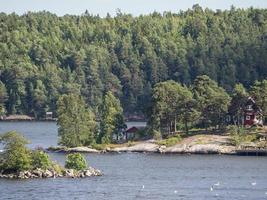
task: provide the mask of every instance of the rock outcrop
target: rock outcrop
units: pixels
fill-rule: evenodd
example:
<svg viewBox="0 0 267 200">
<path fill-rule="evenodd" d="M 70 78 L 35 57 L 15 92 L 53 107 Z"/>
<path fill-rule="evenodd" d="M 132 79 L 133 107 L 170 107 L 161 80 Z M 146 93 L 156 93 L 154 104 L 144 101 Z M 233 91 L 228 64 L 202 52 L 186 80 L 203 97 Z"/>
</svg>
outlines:
<svg viewBox="0 0 267 200">
<path fill-rule="evenodd" d="M 59 173 L 54 170 L 34 169 L 35 170 L 22 171 L 15 173 L 4 174 L 0 173 L 0 178 L 15 179 L 21 179 L 40 178 L 55 178 L 59 177 L 74 178 L 81 178 L 95 176 L 101 176 L 102 174 L 100 170 L 90 167 L 87 169 L 78 171 L 71 169 L 66 169 Z"/>
<path fill-rule="evenodd" d="M 211 135 L 196 135 L 194 136 L 188 137 L 184 139 L 180 142 L 172 146 L 168 147 L 164 145 L 159 145 L 155 140 L 151 140 L 136 142 L 130 146 L 126 146 L 129 144 L 122 145 L 118 147 L 113 148 L 107 147 L 104 151 L 100 151 L 86 147 L 67 148 L 65 147 L 51 147 L 47 150 L 58 152 L 71 152 L 94 153 L 117 152 L 136 152 L 159 153 L 174 153 L 181 154 L 185 153 L 192 154 L 236 154 L 236 147 L 230 144 L 230 140 L 229 136 Z"/>
<path fill-rule="evenodd" d="M 169 147 L 165 149 L 164 153 L 181 153 L 200 154 L 231 154 L 235 153 L 236 147 L 229 144 L 229 138 L 228 136 L 208 135 L 196 135 L 198 136 L 193 136 L 185 139 L 179 143 L 173 146 Z"/>
<path fill-rule="evenodd" d="M 225 136 L 209 135 L 197 135 L 199 136 L 194 136 L 186 138 L 177 144 L 173 146 L 169 147 L 164 146 L 166 145 L 159 145 L 153 140 L 138 143 L 132 146 L 119 147 L 112 149 L 107 150 L 110 152 L 143 152 L 166 153 L 176 153 L 183 154 L 181 153 L 200 154 L 231 154 L 235 153 L 236 147 L 230 145 L 229 142 L 229 137 Z"/>
<path fill-rule="evenodd" d="M 146 142 L 139 143 L 132 146 L 126 147 L 119 147 L 112 149 L 109 150 L 109 152 L 158 152 L 159 146 L 156 144 L 149 141 L 144 141 Z"/>
<path fill-rule="evenodd" d="M 87 147 L 77 147 L 69 148 L 62 146 L 58 146 L 54 147 L 50 147 L 47 149 L 48 151 L 59 152 L 74 153 L 74 152 L 87 153 L 100 153 L 100 151 L 98 151 L 98 150 Z"/>
</svg>

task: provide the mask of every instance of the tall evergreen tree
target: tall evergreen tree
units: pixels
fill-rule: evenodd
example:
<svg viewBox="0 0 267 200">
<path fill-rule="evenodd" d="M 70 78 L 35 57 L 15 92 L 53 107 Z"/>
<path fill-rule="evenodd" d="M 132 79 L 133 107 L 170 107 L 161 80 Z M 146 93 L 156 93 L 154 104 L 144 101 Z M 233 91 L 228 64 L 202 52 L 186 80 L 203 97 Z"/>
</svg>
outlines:
<svg viewBox="0 0 267 200">
<path fill-rule="evenodd" d="M 100 134 L 98 140 L 101 143 L 107 144 L 112 142 L 113 136 L 117 136 L 122 130 L 126 128 L 123 117 L 123 110 L 120 104 L 120 102 L 110 91 L 105 94 L 103 98 L 103 102 L 100 108 Z"/>
<path fill-rule="evenodd" d="M 62 95 L 59 99 L 57 103 L 58 124 L 59 144 L 71 147 L 90 145 L 95 143 L 95 138 L 97 131 L 97 126 L 93 112 L 89 109 L 87 107 L 83 99 L 79 96 L 72 94 Z"/>
</svg>

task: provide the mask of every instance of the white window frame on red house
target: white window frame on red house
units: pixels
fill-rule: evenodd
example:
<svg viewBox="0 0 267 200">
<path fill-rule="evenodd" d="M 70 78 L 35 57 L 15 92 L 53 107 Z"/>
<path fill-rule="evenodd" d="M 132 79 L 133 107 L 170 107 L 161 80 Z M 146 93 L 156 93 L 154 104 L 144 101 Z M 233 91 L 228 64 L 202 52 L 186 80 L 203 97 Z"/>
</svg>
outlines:
<svg viewBox="0 0 267 200">
<path fill-rule="evenodd" d="M 247 108 L 248 110 L 252 110 L 252 105 L 248 105 Z"/>
</svg>

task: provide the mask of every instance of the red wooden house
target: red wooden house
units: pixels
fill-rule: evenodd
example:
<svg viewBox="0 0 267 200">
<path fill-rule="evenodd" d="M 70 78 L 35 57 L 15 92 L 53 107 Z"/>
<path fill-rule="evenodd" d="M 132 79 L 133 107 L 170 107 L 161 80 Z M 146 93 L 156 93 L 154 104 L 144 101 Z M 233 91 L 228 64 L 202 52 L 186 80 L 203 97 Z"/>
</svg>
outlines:
<svg viewBox="0 0 267 200">
<path fill-rule="evenodd" d="M 131 140 L 139 138 L 138 137 L 138 132 L 140 131 L 140 127 L 138 127 L 138 128 L 134 126 L 125 131 L 126 139 L 127 140 Z"/>
<path fill-rule="evenodd" d="M 243 124 L 245 126 L 262 125 L 263 125 L 263 116 L 262 111 L 258 106 L 255 101 L 252 97 L 249 97 L 247 101 L 244 106 L 243 111 L 244 115 Z"/>
</svg>

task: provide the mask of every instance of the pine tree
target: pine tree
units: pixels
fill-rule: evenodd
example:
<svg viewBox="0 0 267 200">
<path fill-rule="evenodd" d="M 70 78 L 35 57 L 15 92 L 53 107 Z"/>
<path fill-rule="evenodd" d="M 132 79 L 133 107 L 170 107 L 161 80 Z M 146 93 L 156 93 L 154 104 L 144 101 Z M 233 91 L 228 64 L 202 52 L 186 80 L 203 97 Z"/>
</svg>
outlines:
<svg viewBox="0 0 267 200">
<path fill-rule="evenodd" d="M 87 108 L 83 99 L 79 96 L 72 94 L 62 95 L 59 99 L 57 103 L 58 124 L 59 144 L 64 145 L 68 147 L 73 147 L 80 146 L 91 145 L 95 143 L 95 136 L 97 132 L 97 126 L 93 112 L 88 108 Z"/>
<path fill-rule="evenodd" d="M 110 91 L 105 94 L 103 98 L 103 102 L 100 108 L 100 116 L 101 114 L 100 123 L 100 134 L 98 140 L 99 143 L 102 143 L 107 144 L 112 142 L 113 136 L 119 134 L 122 130 L 122 129 L 126 128 L 123 118 L 123 110 L 120 104 L 120 102 Z"/>
</svg>

